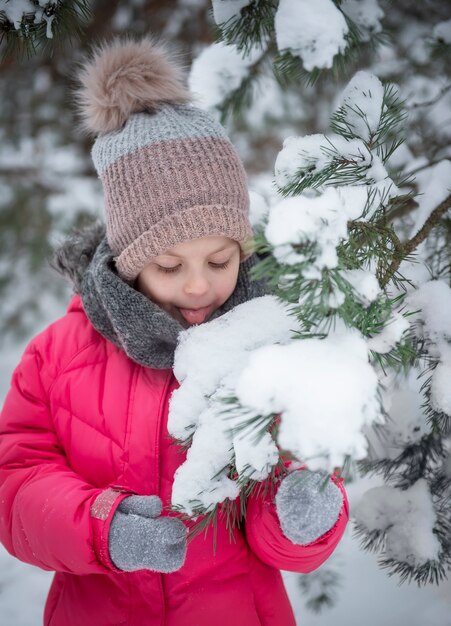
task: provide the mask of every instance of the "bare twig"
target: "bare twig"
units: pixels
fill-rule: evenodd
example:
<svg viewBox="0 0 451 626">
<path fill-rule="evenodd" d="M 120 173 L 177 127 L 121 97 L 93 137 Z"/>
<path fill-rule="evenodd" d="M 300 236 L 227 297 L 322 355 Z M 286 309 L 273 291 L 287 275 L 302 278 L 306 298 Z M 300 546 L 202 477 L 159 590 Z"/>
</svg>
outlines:
<svg viewBox="0 0 451 626">
<path fill-rule="evenodd" d="M 451 90 L 451 83 L 442 88 L 435 98 L 425 102 L 415 103 L 407 107 L 409 109 L 413 109 L 423 107 L 430 106 L 436 103 L 450 90 Z"/>
<path fill-rule="evenodd" d="M 451 207 L 451 194 L 440 203 L 432 212 L 415 236 L 406 242 L 399 248 L 395 249 L 394 258 L 381 282 L 381 288 L 385 287 L 385 286 L 398 269 L 403 259 L 413 252 L 427 237 L 432 229 L 439 223 L 442 217 Z"/>
<path fill-rule="evenodd" d="M 438 164 L 443 161 L 446 160 L 451 160 L 451 156 L 445 156 L 429 162 L 428 162 L 412 170 L 405 172 L 406 175 L 412 176 L 423 170 Z"/>
<path fill-rule="evenodd" d="M 414 237 L 405 243 L 403 247 L 406 255 L 410 253 L 417 248 L 420 243 L 427 237 L 432 228 L 438 224 L 442 217 L 451 207 L 451 194 L 437 206 L 429 216 L 424 224 Z"/>
</svg>

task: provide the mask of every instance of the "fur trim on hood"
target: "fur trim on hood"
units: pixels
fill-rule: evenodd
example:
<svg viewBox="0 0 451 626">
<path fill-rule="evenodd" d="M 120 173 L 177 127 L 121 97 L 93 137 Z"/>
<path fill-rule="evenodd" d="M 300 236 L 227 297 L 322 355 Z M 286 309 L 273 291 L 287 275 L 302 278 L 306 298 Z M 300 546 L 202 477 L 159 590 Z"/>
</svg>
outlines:
<svg viewBox="0 0 451 626">
<path fill-rule="evenodd" d="M 73 285 L 73 289 L 76 294 L 80 294 L 82 281 L 84 275 L 93 258 L 95 251 L 102 240 L 106 235 L 106 230 L 105 225 L 98 221 L 83 228 L 73 230 L 71 234 L 55 249 L 54 254 L 50 262 L 50 266 Z"/>
</svg>

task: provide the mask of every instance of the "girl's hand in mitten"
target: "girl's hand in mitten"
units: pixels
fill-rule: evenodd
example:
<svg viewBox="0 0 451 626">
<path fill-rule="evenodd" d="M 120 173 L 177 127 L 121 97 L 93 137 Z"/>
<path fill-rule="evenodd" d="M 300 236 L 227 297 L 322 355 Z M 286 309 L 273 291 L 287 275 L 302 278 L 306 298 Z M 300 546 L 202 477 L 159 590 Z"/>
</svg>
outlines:
<svg viewBox="0 0 451 626">
<path fill-rule="evenodd" d="M 116 567 L 125 571 L 134 571 L 142 569 L 148 569 L 163 573 L 174 572 L 182 566 L 185 560 L 187 545 L 187 530 L 182 521 L 173 517 L 161 517 L 162 505 L 159 496 L 129 496 L 122 501 L 114 515 L 111 523 L 108 541 L 110 557 Z"/>
<path fill-rule="evenodd" d="M 326 478 L 326 474 L 322 472 L 312 472 L 308 470 L 296 470 L 286 476 L 281 482 L 275 498 L 277 513 L 282 530 L 286 537 L 296 544 L 308 544 L 319 538 L 336 523 L 343 503 L 343 495 L 339 488 L 330 479 L 322 492 L 320 489 Z"/>
</svg>

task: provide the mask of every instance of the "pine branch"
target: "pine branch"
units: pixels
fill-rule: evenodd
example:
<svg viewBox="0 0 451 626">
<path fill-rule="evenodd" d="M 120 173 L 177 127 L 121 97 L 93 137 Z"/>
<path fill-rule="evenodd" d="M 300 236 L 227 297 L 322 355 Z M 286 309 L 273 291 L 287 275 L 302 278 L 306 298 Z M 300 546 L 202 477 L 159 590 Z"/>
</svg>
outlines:
<svg viewBox="0 0 451 626">
<path fill-rule="evenodd" d="M 177 513 L 179 518 L 186 523 L 189 530 L 188 539 L 188 543 L 203 532 L 205 539 L 209 530 L 213 529 L 213 551 L 216 552 L 218 521 L 224 521 L 229 535 L 229 539 L 232 544 L 236 541 L 235 533 L 240 527 L 242 520 L 242 516 L 240 512 L 239 503 L 235 500 L 225 499 L 222 503 L 216 504 L 207 511 L 199 501 L 199 503 L 191 502 L 193 513 L 189 516 L 181 507 L 175 506 L 168 507 L 168 510 Z"/>
<path fill-rule="evenodd" d="M 428 560 L 420 566 L 383 556 L 378 559 L 378 563 L 381 568 L 387 569 L 390 577 L 396 574 L 400 577 L 400 584 L 414 580 L 419 586 L 434 583 L 438 584 L 447 578 L 447 570 L 449 570 L 451 565 L 451 561 L 449 553 L 442 551 L 437 560 Z M 377 529 L 369 531 L 367 527 L 357 522 L 354 527 L 354 537 L 360 539 L 360 548 L 366 551 L 376 553 L 380 552 L 384 553 L 386 546 L 386 530 Z M 436 535 L 440 534 L 440 531 L 434 530 Z"/>
<path fill-rule="evenodd" d="M 236 542 L 235 531 L 240 528 L 246 516 L 247 502 L 250 497 L 264 499 L 268 498 L 273 499 L 275 494 L 275 487 L 288 472 L 281 455 L 276 465 L 272 467 L 266 479 L 262 481 L 251 480 L 244 475 L 240 478 L 233 464 L 221 469 L 212 479 L 212 480 L 227 470 L 229 476 L 240 484 L 240 494 L 237 500 L 226 499 L 222 502 L 213 506 L 207 510 L 200 501 L 191 501 L 192 514 L 187 514 L 182 507 L 175 505 L 167 508 L 171 511 L 177 513 L 180 519 L 184 521 L 189 529 L 188 542 L 190 542 L 201 533 L 206 537 L 210 528 L 213 528 L 213 547 L 216 551 L 217 524 L 219 520 L 224 521 L 229 534 L 230 542 Z"/>
<path fill-rule="evenodd" d="M 300 574 L 298 578 L 298 583 L 303 596 L 308 598 L 305 604 L 306 608 L 316 614 L 320 614 L 324 609 L 328 609 L 334 606 L 338 600 L 339 590 L 341 583 L 341 578 L 338 573 L 331 568 L 328 564 L 324 564 L 320 569 L 307 574 Z"/>
<path fill-rule="evenodd" d="M 421 438 L 419 442 L 408 445 L 402 449 L 398 456 L 394 459 L 383 458 L 374 460 L 368 459 L 357 461 L 357 466 L 361 474 L 370 476 L 381 473 L 385 482 L 390 482 L 397 488 L 406 488 L 411 486 L 419 479 L 432 473 L 435 464 L 443 458 L 445 453 L 441 436 L 436 433 L 431 433 Z M 375 434 L 384 439 L 388 436 L 383 425 L 380 430 L 374 429 Z"/>
<path fill-rule="evenodd" d="M 451 416 L 441 411 L 436 411 L 431 404 L 431 390 L 432 374 L 422 385 L 421 390 L 424 394 L 425 400 L 422 406 L 422 408 L 425 413 L 427 420 L 434 432 L 440 433 L 441 437 L 448 437 L 451 433 Z M 430 366 L 430 370 L 433 370 L 438 365 L 438 361 L 436 361 Z"/>
<path fill-rule="evenodd" d="M 237 49 L 247 54 L 253 46 L 265 47 L 266 43 L 273 37 L 274 31 L 274 17 L 277 7 L 277 2 L 274 0 L 252 0 L 240 10 L 240 14 L 231 18 L 226 22 L 215 27 L 214 32 L 215 40 L 230 45 L 236 45 Z"/>
<path fill-rule="evenodd" d="M 434 583 L 438 585 L 443 581 L 447 579 L 447 569 L 449 569 L 449 563 L 447 564 L 443 556 L 440 560 L 430 560 L 420 566 L 414 566 L 409 563 L 401 562 L 391 558 L 380 558 L 378 561 L 380 567 L 388 570 L 388 576 L 398 575 L 400 579 L 400 583 L 415 581 L 419 586 Z"/>
<path fill-rule="evenodd" d="M 356 23 L 343 13 L 345 19 L 348 26 L 348 32 L 346 36 L 346 47 L 343 53 L 338 53 L 333 57 L 331 69 L 315 68 L 311 71 L 307 71 L 303 66 L 302 60 L 288 50 L 283 50 L 275 55 L 273 67 L 274 75 L 283 89 L 291 83 L 301 82 L 308 86 L 313 86 L 320 80 L 330 77 L 336 82 L 348 74 L 350 66 L 354 66 L 362 54 L 364 46 L 376 50 L 378 46 L 387 41 L 387 33 L 375 33 L 369 42 L 364 41 L 361 32 Z"/>
<path fill-rule="evenodd" d="M 248 67 L 248 72 L 245 78 L 241 82 L 238 88 L 229 93 L 218 108 L 220 115 L 220 120 L 222 124 L 226 124 L 230 115 L 235 121 L 242 116 L 244 110 L 248 109 L 252 105 L 254 83 L 258 77 L 270 55 L 270 50 L 265 50 L 257 61 L 252 64 Z"/>
</svg>

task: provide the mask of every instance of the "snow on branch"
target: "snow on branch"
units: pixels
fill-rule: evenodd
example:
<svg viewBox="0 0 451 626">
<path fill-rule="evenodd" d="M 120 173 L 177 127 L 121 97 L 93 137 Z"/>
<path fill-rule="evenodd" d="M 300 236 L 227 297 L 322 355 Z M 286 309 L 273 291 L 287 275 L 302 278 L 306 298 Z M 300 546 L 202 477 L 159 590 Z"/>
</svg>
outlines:
<svg viewBox="0 0 451 626">
<path fill-rule="evenodd" d="M 288 451 L 296 458 L 306 461 L 311 468 L 332 468 L 344 465 L 345 457 L 363 458 L 367 452 L 366 441 L 361 432 L 362 426 L 380 418 L 377 376 L 368 361 L 368 345 L 359 332 L 342 326 L 322 340 L 318 339 L 292 340 L 293 333 L 301 328 L 285 306 L 272 296 L 265 296 L 242 304 L 223 316 L 204 325 L 193 327 L 184 332 L 176 352 L 174 372 L 181 385 L 171 396 L 168 431 L 181 442 L 190 437 L 187 459 L 176 472 L 172 496 L 172 506 L 191 515 L 209 512 L 218 503 L 236 498 L 247 481 L 264 481 L 279 460 L 280 450 Z M 277 424 L 276 416 L 281 413 L 282 417 L 273 437 L 270 430 Z"/>
<path fill-rule="evenodd" d="M 422 576 L 433 581 L 434 564 L 440 561 L 441 546 L 435 534 L 436 516 L 431 495 L 426 479 L 420 479 L 405 491 L 388 486 L 376 487 L 368 490 L 354 507 L 353 513 L 356 523 L 356 530 L 361 536 L 368 532 L 372 540 L 377 537 L 383 538 L 384 550 L 382 564 L 395 570 L 399 561 L 415 568 L 424 568 Z M 408 568 L 403 570 L 402 579 L 410 578 L 412 570 Z M 367 548 L 370 545 L 367 538 Z"/>
<path fill-rule="evenodd" d="M 40 48 L 49 48 L 51 43 L 53 47 L 69 34 L 79 37 L 82 31 L 83 25 L 87 23 L 91 15 L 90 3 L 86 0 L 15 0 L 0 0 L 0 43 L 5 44 L 2 51 L 4 59 L 14 51 L 20 56 L 24 51 L 30 56 Z"/>
<path fill-rule="evenodd" d="M 332 0 L 317 0 L 313 3 L 309 0 L 280 0 L 275 17 L 275 30 L 278 49 L 281 53 L 288 52 L 294 56 L 300 57 L 306 70 L 311 71 L 315 68 L 331 68 L 334 56 L 344 52 L 347 46 L 346 36 L 350 30 L 343 14 Z"/>
</svg>

